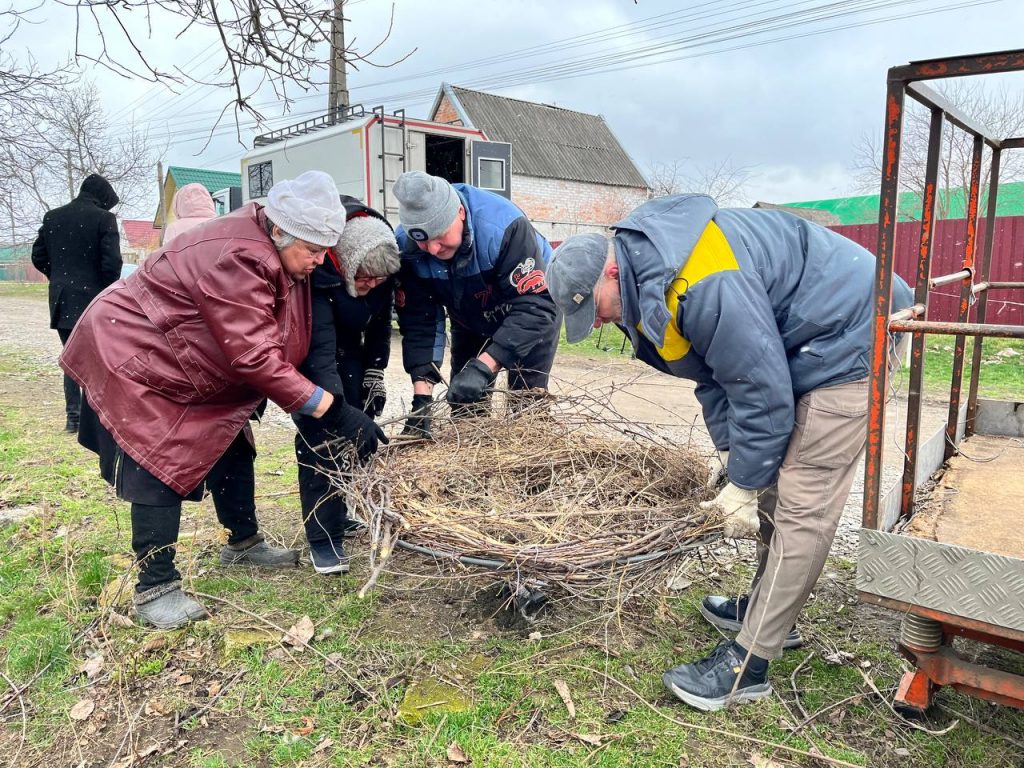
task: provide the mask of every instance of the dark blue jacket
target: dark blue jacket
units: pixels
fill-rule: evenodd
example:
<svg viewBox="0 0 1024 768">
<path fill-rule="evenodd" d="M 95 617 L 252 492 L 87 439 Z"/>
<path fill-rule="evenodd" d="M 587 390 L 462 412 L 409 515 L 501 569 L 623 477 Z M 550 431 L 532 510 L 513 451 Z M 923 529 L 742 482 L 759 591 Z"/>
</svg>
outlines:
<svg viewBox="0 0 1024 768">
<path fill-rule="evenodd" d="M 347 291 L 344 281 L 329 255 L 313 272 L 310 279 L 312 291 L 312 333 L 309 353 L 299 370 L 308 378 L 322 388 L 335 394 L 344 394 L 345 390 L 338 363 L 358 361 L 362 371 L 372 368 L 384 370 L 389 362 L 394 284 L 391 279 L 375 287 L 364 297 L 352 297 Z M 348 219 L 360 215 L 368 215 L 385 220 L 378 212 L 347 196 L 342 196 Z M 349 403 L 357 407 L 363 407 L 359 401 Z M 353 396 L 349 387 L 348 401 Z"/>
<path fill-rule="evenodd" d="M 454 325 L 492 340 L 486 351 L 506 369 L 524 357 L 536 344 L 549 336 L 555 324 L 556 310 L 544 280 L 544 270 L 552 252 L 549 243 L 537 233 L 521 210 L 502 196 L 464 184 L 454 184 L 466 213 L 462 244 L 452 260 L 442 261 L 420 250 L 400 226 L 396 232 L 403 260 L 396 288 L 396 305 L 403 342 L 403 363 L 414 379 L 438 380 L 432 366 L 440 367 L 445 346 L 445 310 Z"/>
<path fill-rule="evenodd" d="M 795 402 L 808 391 L 866 378 L 871 347 L 875 259 L 871 253 L 841 235 L 785 212 L 755 209 L 719 209 L 712 199 L 701 194 L 664 197 L 644 204 L 614 226 L 622 305 L 622 329 L 631 337 L 638 358 L 672 375 L 695 380 L 707 427 L 718 450 L 730 449 L 728 473 L 733 483 L 748 489 L 767 487 L 775 481 L 793 429 Z M 893 311 L 912 304 L 911 289 L 898 277 L 893 280 Z M 677 302 L 674 315 L 668 305 Z"/>
</svg>

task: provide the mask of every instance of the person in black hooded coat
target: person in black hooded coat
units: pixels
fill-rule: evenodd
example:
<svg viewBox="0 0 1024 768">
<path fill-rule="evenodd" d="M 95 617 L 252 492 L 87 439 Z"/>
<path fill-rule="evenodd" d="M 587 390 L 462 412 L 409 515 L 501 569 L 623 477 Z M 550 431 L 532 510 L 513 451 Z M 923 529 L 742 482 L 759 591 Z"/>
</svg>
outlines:
<svg viewBox="0 0 1024 768">
<path fill-rule="evenodd" d="M 52 329 L 56 329 L 63 345 L 67 342 L 77 321 L 91 301 L 102 291 L 121 277 L 122 261 L 116 217 L 110 210 L 120 201 L 110 183 L 101 175 L 91 173 L 82 183 L 78 196 L 69 203 L 46 213 L 32 250 L 32 264 L 49 279 L 49 305 Z M 77 432 L 79 422 L 81 391 L 73 379 L 65 375 L 66 431 Z"/>
<path fill-rule="evenodd" d="M 383 216 L 351 196 L 341 195 L 348 219 L 338 243 L 312 274 L 312 335 L 309 353 L 299 370 L 314 383 L 374 418 L 382 413 L 387 397 L 383 372 L 389 362 L 395 272 L 401 267 L 394 232 Z M 330 482 L 327 473 L 344 469 L 324 444 L 331 440 L 317 420 L 301 415 L 292 415 L 298 430 L 295 441 L 303 522 L 315 572 L 325 574 L 346 572 L 349 564 L 343 548 L 343 537 L 358 526 L 347 518 L 347 504 Z"/>
</svg>

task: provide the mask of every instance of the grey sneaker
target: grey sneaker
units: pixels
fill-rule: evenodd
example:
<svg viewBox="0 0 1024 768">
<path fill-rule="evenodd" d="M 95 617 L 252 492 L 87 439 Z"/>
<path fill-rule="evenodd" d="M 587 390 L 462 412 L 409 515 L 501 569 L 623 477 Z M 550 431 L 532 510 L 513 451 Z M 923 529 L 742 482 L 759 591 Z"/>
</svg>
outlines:
<svg viewBox="0 0 1024 768">
<path fill-rule="evenodd" d="M 700 612 L 708 622 L 722 630 L 733 632 L 740 632 L 748 605 L 749 595 L 742 595 L 737 598 L 728 598 L 716 595 L 705 596 L 700 606 Z M 795 625 L 784 638 L 782 646 L 784 650 L 800 647 L 803 643 L 803 638 Z"/>
<path fill-rule="evenodd" d="M 133 596 L 134 612 L 143 623 L 162 629 L 173 629 L 192 622 L 208 618 L 209 614 L 203 606 L 182 591 L 180 580 L 155 586 L 142 592 L 136 592 Z"/>
<path fill-rule="evenodd" d="M 267 544 L 262 535 L 258 534 L 234 545 L 227 545 L 222 548 L 220 555 L 220 562 L 224 565 L 249 565 L 270 568 L 291 568 L 297 566 L 299 555 L 297 550 L 275 547 Z"/>
</svg>

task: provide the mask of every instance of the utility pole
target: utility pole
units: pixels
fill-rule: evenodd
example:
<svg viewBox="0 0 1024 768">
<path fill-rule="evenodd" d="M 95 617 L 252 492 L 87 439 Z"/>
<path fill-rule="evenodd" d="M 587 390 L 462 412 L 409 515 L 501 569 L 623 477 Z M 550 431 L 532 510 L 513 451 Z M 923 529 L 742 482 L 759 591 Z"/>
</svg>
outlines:
<svg viewBox="0 0 1024 768">
<path fill-rule="evenodd" d="M 164 233 L 167 227 L 166 214 L 164 206 L 164 182 L 162 165 L 162 161 L 158 160 L 156 165 L 158 188 L 158 206 L 159 218 L 161 222 L 160 243 L 162 246 L 164 239 Z"/>
<path fill-rule="evenodd" d="M 331 36 L 331 56 L 329 76 L 329 115 L 331 123 L 335 122 L 339 113 L 344 111 L 349 105 L 349 93 L 347 89 L 347 82 L 344 55 L 345 49 L 343 21 L 343 12 L 344 0 L 333 0 L 333 9 Z"/>
<path fill-rule="evenodd" d="M 66 165 L 68 181 L 69 196 L 72 200 L 75 196 L 72 168 L 72 151 L 70 148 L 66 150 Z"/>
</svg>

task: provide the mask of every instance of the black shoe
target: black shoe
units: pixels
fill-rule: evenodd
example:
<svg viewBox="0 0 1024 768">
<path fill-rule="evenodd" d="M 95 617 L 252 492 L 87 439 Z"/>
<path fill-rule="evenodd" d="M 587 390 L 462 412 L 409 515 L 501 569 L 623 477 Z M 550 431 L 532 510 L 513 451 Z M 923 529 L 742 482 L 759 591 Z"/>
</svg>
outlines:
<svg viewBox="0 0 1024 768">
<path fill-rule="evenodd" d="M 342 530 L 342 536 L 346 539 L 352 539 L 363 535 L 367 530 L 367 526 L 363 523 L 354 519 L 346 517 L 343 523 Z"/>
<path fill-rule="evenodd" d="M 65 431 L 71 433 L 77 433 L 79 429 L 79 419 L 68 416 L 66 420 Z"/>
<path fill-rule="evenodd" d="M 345 554 L 343 545 L 341 541 L 333 542 L 329 540 L 310 544 L 310 556 L 315 572 L 323 575 L 348 573 L 350 569 L 349 559 Z"/>
<path fill-rule="evenodd" d="M 725 631 L 738 632 L 742 629 L 743 621 L 748 605 L 749 595 L 742 595 L 737 598 L 727 598 L 723 596 L 712 595 L 704 598 L 700 607 L 701 614 L 713 625 Z M 782 649 L 790 649 L 800 647 L 803 643 L 803 639 L 795 625 L 783 640 Z"/>
<path fill-rule="evenodd" d="M 731 703 L 740 703 L 757 700 L 771 695 L 772 689 L 767 680 L 768 661 L 751 655 L 744 668 L 745 651 L 733 641 L 727 640 L 719 644 L 707 658 L 692 663 L 680 665 L 665 672 L 661 679 L 670 692 L 685 703 L 703 711 L 716 711 Z M 742 671 L 738 685 L 735 680 Z"/>
</svg>

